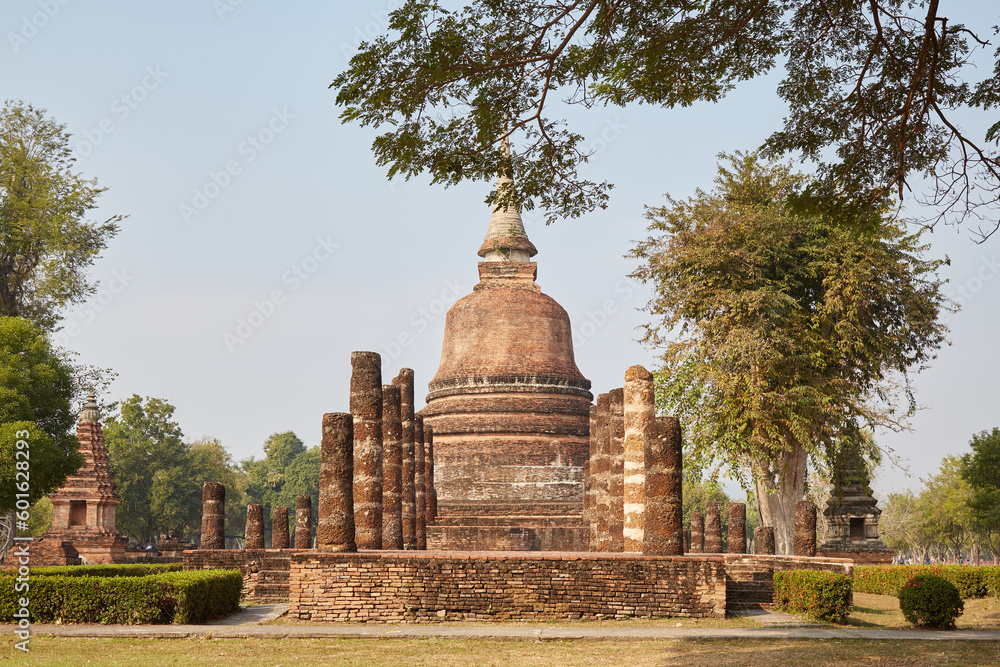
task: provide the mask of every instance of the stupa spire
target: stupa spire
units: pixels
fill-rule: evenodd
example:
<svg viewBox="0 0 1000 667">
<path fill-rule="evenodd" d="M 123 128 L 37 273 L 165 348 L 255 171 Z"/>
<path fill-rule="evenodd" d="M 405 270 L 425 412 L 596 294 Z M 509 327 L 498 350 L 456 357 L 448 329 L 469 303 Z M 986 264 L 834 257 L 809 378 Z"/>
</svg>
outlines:
<svg viewBox="0 0 1000 667">
<path fill-rule="evenodd" d="M 537 250 L 527 237 L 519 209 L 512 204 L 506 208 L 500 202 L 513 187 L 513 179 L 502 171 L 497 178 L 497 199 L 494 203 L 491 218 L 485 239 L 477 254 L 488 262 L 512 261 L 525 262 L 537 254 Z M 503 154 L 509 158 L 510 150 L 508 137 L 504 136 L 501 142 Z"/>
</svg>

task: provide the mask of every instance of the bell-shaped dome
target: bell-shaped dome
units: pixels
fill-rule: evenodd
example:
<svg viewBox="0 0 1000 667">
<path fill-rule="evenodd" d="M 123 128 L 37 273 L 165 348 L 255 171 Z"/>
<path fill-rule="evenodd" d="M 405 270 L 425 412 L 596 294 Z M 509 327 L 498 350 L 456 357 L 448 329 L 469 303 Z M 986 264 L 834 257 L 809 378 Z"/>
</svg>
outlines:
<svg viewBox="0 0 1000 667">
<path fill-rule="evenodd" d="M 481 281 L 472 293 L 459 300 L 448 312 L 440 366 L 429 386 L 431 399 L 456 393 L 467 393 L 488 387 L 493 391 L 502 386 L 513 392 L 531 386 L 550 385 L 559 393 L 576 393 L 589 396 L 590 382 L 584 378 L 575 363 L 570 322 L 567 312 L 552 298 L 542 293 L 535 281 L 536 264 L 525 262 L 484 262 L 479 264 Z"/>
</svg>

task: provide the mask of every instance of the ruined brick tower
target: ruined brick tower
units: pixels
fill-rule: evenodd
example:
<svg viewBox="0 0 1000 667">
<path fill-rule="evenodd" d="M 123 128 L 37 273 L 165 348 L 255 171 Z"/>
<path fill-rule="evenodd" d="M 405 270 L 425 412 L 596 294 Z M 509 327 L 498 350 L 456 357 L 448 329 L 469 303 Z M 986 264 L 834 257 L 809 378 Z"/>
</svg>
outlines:
<svg viewBox="0 0 1000 667">
<path fill-rule="evenodd" d="M 480 255 L 479 280 L 472 293 L 457 301 L 447 315 L 440 367 L 429 385 L 426 407 L 420 413 L 435 432 L 435 471 L 438 500 L 438 525 L 428 527 L 428 548 L 482 550 L 587 550 L 587 536 L 582 523 L 583 466 L 588 456 L 590 384 L 575 364 L 569 315 L 535 283 L 537 264 L 529 260 L 538 252 L 527 237 L 519 212 L 495 205 Z M 509 178 L 498 178 L 498 193 L 512 186 Z"/>
<path fill-rule="evenodd" d="M 62 487 L 48 497 L 53 505 L 52 526 L 32 548 L 33 556 L 32 562 L 41 565 L 53 565 L 111 563 L 123 560 L 127 539 L 116 532 L 116 508 L 121 504 L 111 473 L 95 396 L 91 394 L 88 398 L 80 417 L 77 434 L 84 463 L 75 475 L 68 477 Z"/>
</svg>

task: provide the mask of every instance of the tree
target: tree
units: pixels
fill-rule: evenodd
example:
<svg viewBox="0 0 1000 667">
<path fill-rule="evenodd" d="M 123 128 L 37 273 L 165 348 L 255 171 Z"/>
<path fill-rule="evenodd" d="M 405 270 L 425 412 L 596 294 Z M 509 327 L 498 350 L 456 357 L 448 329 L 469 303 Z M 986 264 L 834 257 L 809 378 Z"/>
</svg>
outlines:
<svg viewBox="0 0 1000 667">
<path fill-rule="evenodd" d="M 961 477 L 970 485 L 972 494 L 968 501 L 972 516 L 987 542 L 996 564 L 1000 550 L 1000 428 L 995 427 L 991 430 L 981 432 L 973 436 L 970 445 L 973 452 L 963 455 L 961 465 Z"/>
<path fill-rule="evenodd" d="M 217 438 L 205 437 L 190 442 L 190 453 L 191 467 L 198 485 L 197 505 L 199 523 L 201 517 L 202 489 L 205 481 L 221 482 L 226 488 L 225 519 L 228 534 L 235 534 L 243 529 L 246 519 L 246 500 L 245 495 L 246 475 L 238 469 L 229 452 Z"/>
<path fill-rule="evenodd" d="M 257 461 L 252 457 L 242 462 L 241 467 L 247 477 L 246 499 L 248 503 L 258 503 L 264 505 L 264 517 L 265 531 L 271 531 L 271 511 L 274 507 L 285 506 L 294 514 L 298 494 L 308 494 L 312 496 L 313 509 L 313 526 L 317 526 L 317 517 L 320 456 L 319 447 L 307 448 L 292 431 L 280 433 L 275 433 L 268 437 L 263 446 L 265 458 Z"/>
<path fill-rule="evenodd" d="M 134 395 L 121 404 L 119 415 L 105 421 L 104 432 L 110 464 L 122 502 L 116 513 L 118 530 L 144 544 L 150 543 L 160 534 L 172 528 L 181 528 L 191 523 L 194 513 L 189 500 L 195 495 L 200 498 L 200 489 L 190 477 L 190 457 L 180 426 L 172 420 L 175 407 L 162 399 Z"/>
<path fill-rule="evenodd" d="M 73 158 L 65 126 L 46 116 L 45 111 L 22 102 L 6 101 L 0 114 L 0 315 L 25 317 L 47 332 L 55 330 L 62 309 L 70 303 L 80 302 L 97 289 L 85 272 L 116 233 L 122 216 L 115 215 L 101 222 L 89 222 L 84 219 L 97 205 L 97 199 L 105 189 L 73 172 Z"/>
<path fill-rule="evenodd" d="M 933 537 L 924 522 L 918 497 L 910 490 L 896 493 L 889 493 L 883 506 L 879 522 L 879 532 L 886 545 L 899 553 L 909 553 L 915 562 L 923 563 L 933 543 Z"/>
<path fill-rule="evenodd" d="M 804 213 L 787 204 L 810 183 L 784 165 L 760 163 L 755 155 L 735 154 L 719 169 L 715 190 L 681 202 L 667 196 L 667 205 L 647 210 L 652 236 L 638 243 L 631 254 L 643 263 L 631 276 L 654 285 L 654 296 L 646 307 L 651 316 L 643 341 L 662 352 L 663 367 L 657 372 L 659 407 L 679 417 L 687 430 L 692 459 L 703 465 L 725 465 L 741 481 L 749 471 L 762 524 L 774 527 L 777 552 L 790 554 L 795 502 L 803 497 L 808 457 L 823 461 L 842 437 L 864 448 L 863 427 L 903 428 L 913 407 L 909 374 L 926 366 L 947 330 L 936 318 L 946 302 L 935 272 L 942 262 L 922 260 L 918 234 L 906 234 L 902 223 L 881 214 L 867 220 L 845 220 L 824 214 Z M 908 405 L 899 407 L 900 393 Z"/>
<path fill-rule="evenodd" d="M 955 111 L 971 107 L 987 110 L 1000 107 L 1000 49 L 995 74 L 971 86 L 963 77 L 974 76 L 973 51 L 989 44 L 960 22 L 945 16 L 939 0 L 871 0 L 867 2 L 815 2 L 811 0 L 720 0 L 715 2 L 572 0 L 561 2 L 472 0 L 461 10 L 448 10 L 435 0 L 409 0 L 389 15 L 389 33 L 365 44 L 333 82 L 344 121 L 390 129 L 377 137 L 372 148 L 379 165 L 388 166 L 388 176 L 429 173 L 433 182 L 449 185 L 465 180 L 492 180 L 497 173 L 518 173 L 517 188 L 501 195 L 502 202 L 546 208 L 549 218 L 574 217 L 606 204 L 610 185 L 582 179 L 578 170 L 588 159 L 583 137 L 558 118 L 570 106 L 649 104 L 670 108 L 720 100 L 737 85 L 783 66 L 786 73 L 776 92 L 790 109 L 783 126 L 764 145 L 773 157 L 790 151 L 817 163 L 822 178 L 805 198 L 823 207 L 832 204 L 866 207 L 892 193 L 902 201 L 914 178 L 930 179 L 928 198 L 941 218 L 957 220 L 998 203 L 1000 168 L 995 152 L 961 130 Z M 515 152 L 508 158 L 500 148 L 501 137 L 511 137 Z M 992 218 L 981 235 L 993 233 L 999 223 Z M 1000 127 L 997 123 L 984 140 L 996 140 Z"/>
<path fill-rule="evenodd" d="M 0 514 L 16 508 L 18 499 L 32 504 L 58 488 L 84 463 L 75 434 L 76 413 L 71 404 L 75 387 L 71 368 L 54 352 L 46 336 L 38 327 L 21 318 L 0 316 Z"/>
<path fill-rule="evenodd" d="M 960 558 L 964 547 L 977 539 L 974 521 L 968 502 L 972 496 L 972 489 L 962 477 L 962 460 L 958 457 L 949 455 L 943 458 L 938 472 L 928 479 L 924 480 L 925 488 L 918 498 L 918 505 L 924 527 L 945 549 L 956 560 Z"/>
</svg>

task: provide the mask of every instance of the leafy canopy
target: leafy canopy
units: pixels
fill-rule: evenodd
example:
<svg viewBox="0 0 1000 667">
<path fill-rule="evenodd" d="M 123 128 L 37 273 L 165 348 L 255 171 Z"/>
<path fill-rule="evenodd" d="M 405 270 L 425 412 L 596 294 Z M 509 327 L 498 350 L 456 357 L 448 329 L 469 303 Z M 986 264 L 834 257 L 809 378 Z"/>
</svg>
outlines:
<svg viewBox="0 0 1000 667">
<path fill-rule="evenodd" d="M 76 415 L 71 403 L 75 387 L 71 368 L 52 350 L 47 338 L 39 328 L 21 318 L 0 316 L 0 513 L 14 509 L 18 492 L 27 492 L 29 502 L 33 503 L 61 486 L 68 475 L 74 474 L 83 462 L 74 430 Z M 21 478 L 17 477 L 19 461 L 23 469 Z M 28 443 L 19 448 L 18 442 Z M 26 480 L 25 488 L 18 488 Z"/>
<path fill-rule="evenodd" d="M 990 430 L 981 432 L 973 436 L 970 445 L 972 452 L 962 457 L 961 476 L 971 489 L 971 498 L 967 501 L 974 520 L 988 531 L 1000 531 L 1000 428 L 995 427 Z"/>
<path fill-rule="evenodd" d="M 611 1 L 472 0 L 460 10 L 433 0 L 409 0 L 390 14 L 389 33 L 364 44 L 333 82 L 344 120 L 387 129 L 374 140 L 373 153 L 390 177 L 429 173 L 433 182 L 451 185 L 466 180 L 492 179 L 499 173 L 517 172 L 517 188 L 501 194 L 501 201 L 545 208 L 549 219 L 577 216 L 607 203 L 610 184 L 583 179 L 579 169 L 589 158 L 582 136 L 562 120 L 567 105 L 652 104 L 668 108 L 717 101 L 742 82 L 785 67 L 777 93 L 790 109 L 783 127 L 766 141 L 771 155 L 793 152 L 818 163 L 822 178 L 809 193 L 816 204 L 837 193 L 852 207 L 864 208 L 892 191 L 902 200 L 913 179 L 930 179 L 928 198 L 942 217 L 958 219 L 994 208 L 1000 191 L 1000 167 L 995 152 L 961 130 L 954 112 L 970 106 L 986 110 L 1000 107 L 1000 49 L 994 74 L 972 86 L 964 77 L 973 76 L 972 51 L 987 44 L 960 22 L 946 17 L 940 0 L 826 0 Z M 515 155 L 508 159 L 499 148 L 501 137 L 512 136 Z M 992 218 L 981 234 L 993 233 L 998 222 Z M 997 139 L 999 122 L 984 140 Z"/>
<path fill-rule="evenodd" d="M 0 112 L 0 315 L 19 316 L 29 319 L 46 331 L 52 331 L 60 318 L 61 309 L 94 293 L 96 286 L 87 278 L 86 271 L 117 231 L 122 216 L 113 216 L 102 222 L 89 222 L 84 219 L 97 205 L 97 198 L 106 189 L 72 171 L 73 159 L 65 126 L 46 116 L 45 111 L 21 102 L 7 101 Z"/>
</svg>

